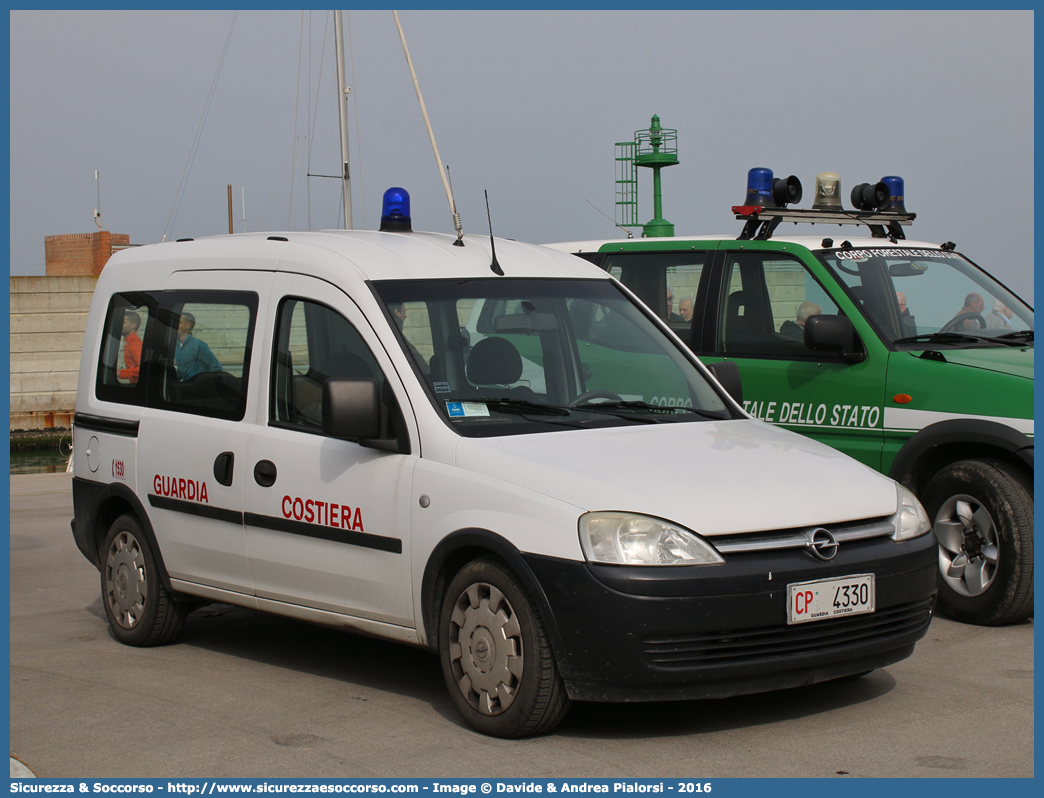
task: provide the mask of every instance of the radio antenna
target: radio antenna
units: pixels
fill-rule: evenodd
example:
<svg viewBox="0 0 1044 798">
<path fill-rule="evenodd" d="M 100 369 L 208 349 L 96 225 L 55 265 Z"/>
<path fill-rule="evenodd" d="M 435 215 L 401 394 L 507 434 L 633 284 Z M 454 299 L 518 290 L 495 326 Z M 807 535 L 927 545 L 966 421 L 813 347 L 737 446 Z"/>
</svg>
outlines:
<svg viewBox="0 0 1044 798">
<path fill-rule="evenodd" d="M 446 175 L 443 171 L 442 161 L 438 151 L 434 135 L 430 123 L 417 78 L 407 46 L 402 27 L 400 23 L 397 11 L 393 10 L 393 14 L 420 106 L 440 175 L 450 206 L 454 227 L 457 233 L 457 239 L 454 243 L 455 246 L 464 246 L 461 220 L 456 208 L 451 188 Z"/>
<path fill-rule="evenodd" d="M 492 261 L 490 265 L 491 270 L 495 273 L 502 276 L 505 274 L 502 268 L 499 264 L 496 257 L 494 239 L 492 229 L 488 198 L 488 192 L 484 189 L 487 211 L 487 217 L 489 225 L 491 245 Z"/>
</svg>

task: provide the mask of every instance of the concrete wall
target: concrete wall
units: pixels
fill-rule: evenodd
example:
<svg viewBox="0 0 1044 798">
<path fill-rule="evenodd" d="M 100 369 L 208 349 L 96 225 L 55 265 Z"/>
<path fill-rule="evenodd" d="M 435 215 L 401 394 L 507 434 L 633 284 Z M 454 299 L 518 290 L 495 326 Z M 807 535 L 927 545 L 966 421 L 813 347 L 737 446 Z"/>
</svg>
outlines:
<svg viewBox="0 0 1044 798">
<path fill-rule="evenodd" d="M 11 430 L 70 427 L 74 410 L 78 369 L 88 312 L 97 276 L 10 277 L 11 360 Z"/>
</svg>

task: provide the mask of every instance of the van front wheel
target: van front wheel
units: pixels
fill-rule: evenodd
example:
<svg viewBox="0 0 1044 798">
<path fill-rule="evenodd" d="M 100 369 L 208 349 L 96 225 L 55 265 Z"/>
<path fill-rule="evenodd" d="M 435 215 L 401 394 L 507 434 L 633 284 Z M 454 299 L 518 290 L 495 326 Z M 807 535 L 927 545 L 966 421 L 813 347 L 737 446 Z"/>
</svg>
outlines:
<svg viewBox="0 0 1044 798">
<path fill-rule="evenodd" d="M 492 559 L 481 559 L 469 563 L 456 574 L 446 591 L 440 619 L 440 650 L 443 673 L 452 699 L 466 721 L 478 731 L 495 737 L 514 738 L 547 732 L 565 717 L 570 704 L 556 666 L 543 624 L 526 589 L 500 562 Z"/>
<path fill-rule="evenodd" d="M 987 625 L 1004 625 L 1024 620 L 1033 609 L 1033 498 L 1029 487 L 1002 463 L 988 460 L 970 459 L 952 463 L 941 470 L 930 480 L 923 493 L 923 500 L 939 544 L 939 604 L 944 613 L 958 621 Z"/>
<path fill-rule="evenodd" d="M 118 639 L 125 644 L 142 647 L 160 645 L 171 641 L 182 629 L 189 608 L 173 600 L 162 585 L 155 559 L 140 525 L 133 516 L 125 514 L 116 519 L 110 528 L 101 551 L 101 588 L 104 607 L 111 628 Z"/>
</svg>

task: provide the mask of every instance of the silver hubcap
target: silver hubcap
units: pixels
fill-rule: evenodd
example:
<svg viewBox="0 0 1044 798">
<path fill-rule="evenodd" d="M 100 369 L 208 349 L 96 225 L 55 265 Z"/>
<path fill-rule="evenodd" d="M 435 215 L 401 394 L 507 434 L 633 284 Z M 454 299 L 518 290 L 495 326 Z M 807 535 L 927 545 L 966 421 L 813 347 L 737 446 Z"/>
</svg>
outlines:
<svg viewBox="0 0 1044 798">
<path fill-rule="evenodd" d="M 949 498 L 941 507 L 934 521 L 934 531 L 939 544 L 939 566 L 942 577 L 951 588 L 960 595 L 971 597 L 983 594 L 993 582 L 998 568 L 1000 550 L 996 527 L 990 514 L 982 504 L 971 496 L 961 494 Z"/>
<path fill-rule="evenodd" d="M 147 589 L 144 555 L 136 538 L 128 532 L 121 532 L 113 541 L 108 551 L 106 559 L 106 600 L 113 617 L 122 628 L 131 629 L 139 623 L 143 615 Z"/>
<path fill-rule="evenodd" d="M 521 630 L 510 603 L 496 587 L 485 583 L 477 583 L 468 587 L 458 598 L 451 617 L 450 628 L 450 657 L 453 673 L 460 691 L 470 705 L 485 715 L 496 715 L 505 711 L 515 699 L 523 671 Z"/>
</svg>

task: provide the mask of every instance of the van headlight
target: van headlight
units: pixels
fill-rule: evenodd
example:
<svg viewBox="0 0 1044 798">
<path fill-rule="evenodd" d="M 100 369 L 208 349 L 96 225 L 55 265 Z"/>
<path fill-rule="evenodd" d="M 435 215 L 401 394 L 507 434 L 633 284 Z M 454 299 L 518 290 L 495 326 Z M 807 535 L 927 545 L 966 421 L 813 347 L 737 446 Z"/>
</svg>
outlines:
<svg viewBox="0 0 1044 798">
<path fill-rule="evenodd" d="M 690 531 L 656 518 L 619 512 L 593 512 L 582 515 L 579 520 L 580 542 L 589 562 L 607 564 L 654 565 L 709 565 L 724 564 L 724 559 L 709 543 Z"/>
<path fill-rule="evenodd" d="M 892 520 L 895 531 L 892 540 L 899 541 L 913 539 L 931 531 L 932 525 L 925 510 L 914 494 L 900 484 L 896 483 L 898 498 L 898 509 Z"/>
</svg>

